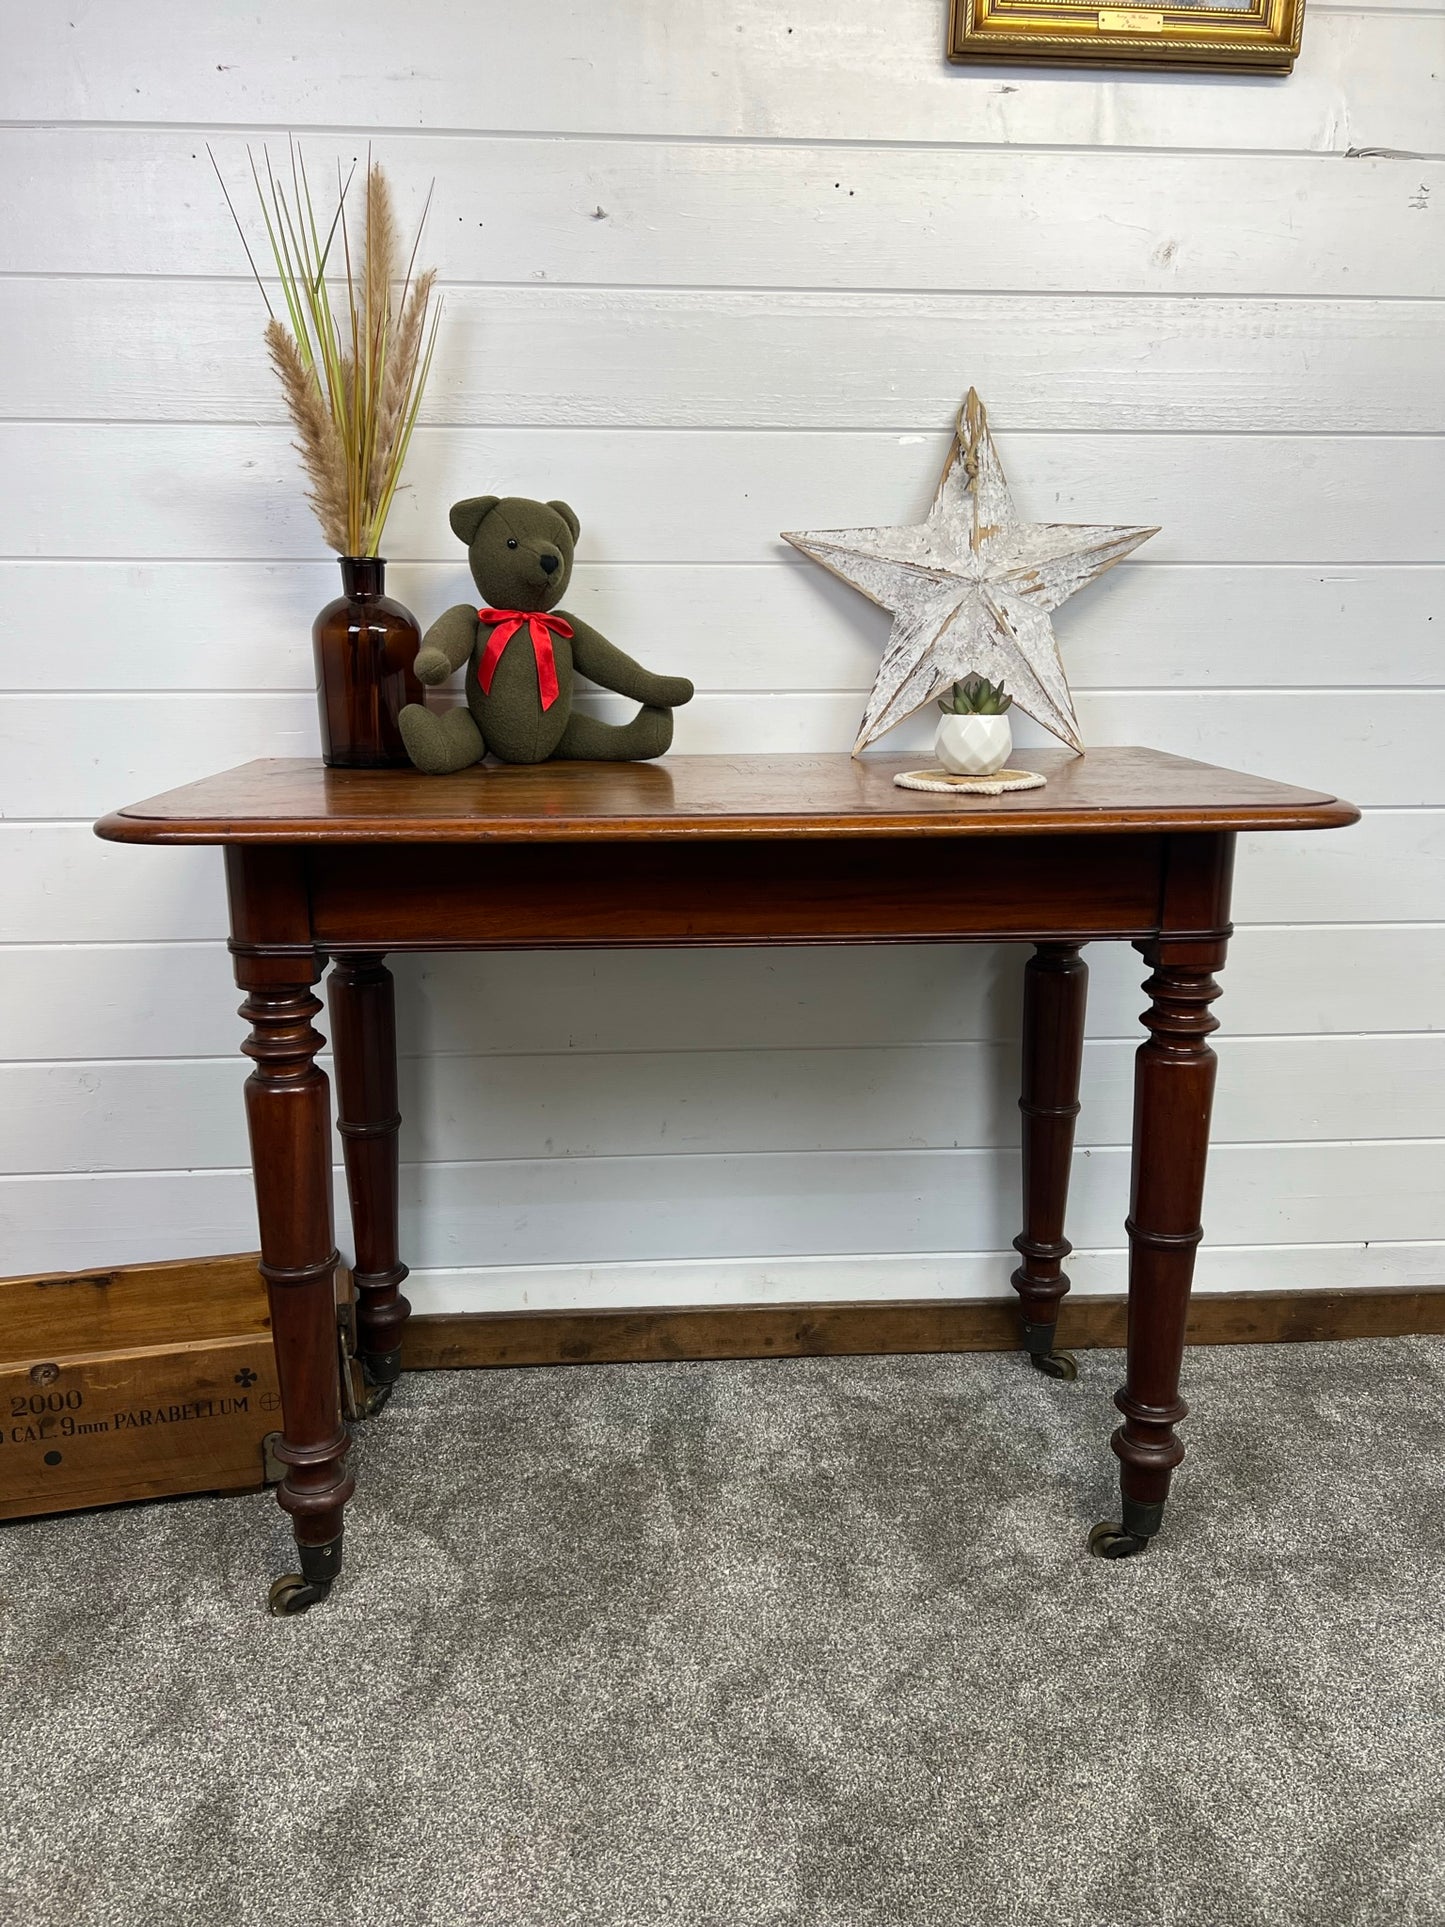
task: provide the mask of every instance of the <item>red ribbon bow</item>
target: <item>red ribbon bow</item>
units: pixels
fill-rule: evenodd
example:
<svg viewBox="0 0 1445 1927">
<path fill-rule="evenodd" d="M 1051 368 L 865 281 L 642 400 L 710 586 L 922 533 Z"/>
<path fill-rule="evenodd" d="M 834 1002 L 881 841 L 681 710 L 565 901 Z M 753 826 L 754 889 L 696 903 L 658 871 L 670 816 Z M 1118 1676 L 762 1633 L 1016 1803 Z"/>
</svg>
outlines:
<svg viewBox="0 0 1445 1927">
<path fill-rule="evenodd" d="M 536 664 L 539 690 L 544 713 L 558 699 L 559 687 L 551 633 L 570 640 L 575 632 L 563 618 L 546 613 L 483 608 L 478 611 L 481 620 L 494 626 L 478 669 L 478 679 L 483 693 L 489 693 L 497 666 L 508 642 L 525 624 L 529 629 Z"/>
</svg>

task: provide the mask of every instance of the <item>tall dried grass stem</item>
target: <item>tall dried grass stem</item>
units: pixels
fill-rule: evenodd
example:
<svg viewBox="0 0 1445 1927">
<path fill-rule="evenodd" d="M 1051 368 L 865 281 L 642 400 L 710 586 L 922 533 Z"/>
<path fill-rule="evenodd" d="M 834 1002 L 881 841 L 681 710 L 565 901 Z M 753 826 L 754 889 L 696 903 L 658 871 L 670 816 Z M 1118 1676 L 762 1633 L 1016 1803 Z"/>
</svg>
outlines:
<svg viewBox="0 0 1445 1927">
<path fill-rule="evenodd" d="M 338 165 L 336 209 L 323 237 L 300 147 L 291 141 L 289 192 L 262 149 L 264 175 L 248 149 L 258 199 L 290 327 L 269 306 L 265 340 L 292 421 L 313 507 L 327 543 L 341 554 L 377 555 L 429 374 L 440 309 L 434 304 L 435 269 L 412 278 L 423 217 L 401 280 L 401 246 L 388 183 L 379 165 L 367 158 L 362 252 L 353 256 L 346 200 L 356 168 L 343 180 Z M 343 268 L 338 274 L 332 264 L 338 234 Z M 241 230 L 228 192 L 226 202 Z"/>
</svg>

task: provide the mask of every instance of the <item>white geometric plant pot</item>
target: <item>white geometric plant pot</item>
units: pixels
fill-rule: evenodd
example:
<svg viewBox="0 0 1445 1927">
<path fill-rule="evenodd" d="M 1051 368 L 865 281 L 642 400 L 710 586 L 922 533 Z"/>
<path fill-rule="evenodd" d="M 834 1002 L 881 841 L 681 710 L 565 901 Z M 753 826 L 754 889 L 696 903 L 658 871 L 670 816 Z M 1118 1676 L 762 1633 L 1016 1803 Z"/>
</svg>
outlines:
<svg viewBox="0 0 1445 1927">
<path fill-rule="evenodd" d="M 1012 740 L 1008 714 L 969 714 L 945 713 L 940 721 L 935 740 L 935 753 L 940 764 L 950 773 L 965 776 L 982 776 L 991 774 L 1003 767 L 1011 753 Z"/>
</svg>

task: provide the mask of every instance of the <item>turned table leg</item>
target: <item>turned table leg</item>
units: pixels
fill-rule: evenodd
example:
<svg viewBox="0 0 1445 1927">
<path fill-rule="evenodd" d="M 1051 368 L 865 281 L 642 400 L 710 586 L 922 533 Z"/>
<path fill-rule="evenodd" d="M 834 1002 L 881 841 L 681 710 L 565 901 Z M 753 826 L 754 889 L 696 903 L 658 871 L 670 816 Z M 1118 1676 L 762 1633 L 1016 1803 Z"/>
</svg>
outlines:
<svg viewBox="0 0 1445 1927">
<path fill-rule="evenodd" d="M 304 979 L 281 983 L 261 981 L 277 973 L 274 963 L 238 958 L 238 978 L 249 993 L 240 1013 L 252 1026 L 242 1049 L 255 1062 L 245 1090 L 262 1250 L 261 1270 L 267 1281 L 283 1413 L 283 1437 L 276 1454 L 286 1466 L 277 1501 L 292 1517 L 302 1573 L 277 1580 L 270 1593 L 273 1613 L 294 1614 L 325 1598 L 341 1566 L 343 1511 L 355 1485 L 345 1466 L 348 1441 L 342 1418 L 334 1284 L 338 1255 L 333 1243 L 330 1126 L 327 1079 L 314 1060 L 324 1041 L 310 1023 L 322 1007 L 310 989 L 320 971 L 313 960 Z M 288 959 L 285 968 L 293 976 L 307 966 Z"/>
<path fill-rule="evenodd" d="M 1074 1379 L 1078 1368 L 1070 1354 L 1054 1349 L 1059 1306 L 1071 1283 L 1061 1266 L 1073 1248 L 1063 1234 L 1078 1101 L 1089 972 L 1077 944 L 1039 943 L 1025 970 L 1021 1096 L 1024 1229 L 1013 1243 L 1023 1259 L 1011 1280 L 1021 1299 L 1024 1345 L 1034 1366 L 1054 1377 Z"/>
<path fill-rule="evenodd" d="M 378 1412 L 400 1374 L 402 1335 L 411 1307 L 399 1289 L 409 1270 L 399 1259 L 399 1126 L 393 981 L 380 952 L 338 958 L 328 979 L 338 1095 L 338 1126 L 342 1138 L 355 1242 L 358 1348 L 371 1394 L 367 1411 Z"/>
<path fill-rule="evenodd" d="M 1196 941 L 1161 941 L 1137 946 L 1153 970 L 1144 987 L 1152 1002 L 1141 1019 L 1150 1034 L 1137 1052 L 1131 1202 L 1127 1229 L 1130 1246 L 1127 1375 L 1115 1402 L 1125 1419 L 1110 1441 L 1121 1466 L 1122 1524 L 1099 1524 L 1090 1536 L 1090 1551 L 1109 1558 L 1141 1552 L 1160 1527 L 1173 1471 L 1186 1452 L 1174 1429 L 1187 1413 L 1179 1387 L 1205 1177 L 1216 1059 L 1207 1039 L 1218 1026 L 1209 1006 L 1220 994 L 1212 973 L 1224 963 L 1226 944 L 1221 938 Z"/>
</svg>

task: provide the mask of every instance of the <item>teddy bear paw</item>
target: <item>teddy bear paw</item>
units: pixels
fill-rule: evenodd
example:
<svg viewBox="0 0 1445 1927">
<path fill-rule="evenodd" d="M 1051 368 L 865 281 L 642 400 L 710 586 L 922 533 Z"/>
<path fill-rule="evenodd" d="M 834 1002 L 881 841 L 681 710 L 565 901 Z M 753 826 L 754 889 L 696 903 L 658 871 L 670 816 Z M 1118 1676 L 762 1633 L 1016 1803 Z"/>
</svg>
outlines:
<svg viewBox="0 0 1445 1927">
<path fill-rule="evenodd" d="M 438 685 L 446 681 L 453 671 L 446 655 L 438 648 L 422 647 L 415 660 L 415 672 L 419 680 L 426 685 Z"/>
<path fill-rule="evenodd" d="M 451 774 L 470 767 L 480 761 L 485 753 L 485 744 L 476 723 L 464 707 L 436 713 L 421 705 L 407 705 L 400 711 L 398 723 L 406 750 L 415 767 L 425 773 L 436 775 Z"/>
</svg>

